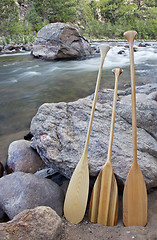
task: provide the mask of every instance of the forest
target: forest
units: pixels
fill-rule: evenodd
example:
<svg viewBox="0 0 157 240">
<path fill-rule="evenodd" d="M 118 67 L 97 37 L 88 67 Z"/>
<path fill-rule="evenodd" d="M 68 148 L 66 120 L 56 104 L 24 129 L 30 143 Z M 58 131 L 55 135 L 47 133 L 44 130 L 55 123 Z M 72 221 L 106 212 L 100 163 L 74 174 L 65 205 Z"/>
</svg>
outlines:
<svg viewBox="0 0 157 240">
<path fill-rule="evenodd" d="M 138 38 L 149 40 L 157 38 L 157 0 L 34 0 L 30 1 L 24 0 L 0 0 L 0 37 L 5 38 L 5 42 L 8 44 L 11 38 L 16 43 L 23 41 L 26 43 L 33 40 L 37 32 L 44 26 L 49 23 L 60 22 L 69 23 L 79 28 L 79 31 L 86 37 L 90 39 L 95 38 L 101 39 L 105 37 L 106 39 L 115 38 L 119 39 L 123 37 L 123 33 L 128 30 L 136 30 L 138 33 Z M 20 20 L 19 13 L 20 5 L 25 10 L 24 17 Z"/>
</svg>

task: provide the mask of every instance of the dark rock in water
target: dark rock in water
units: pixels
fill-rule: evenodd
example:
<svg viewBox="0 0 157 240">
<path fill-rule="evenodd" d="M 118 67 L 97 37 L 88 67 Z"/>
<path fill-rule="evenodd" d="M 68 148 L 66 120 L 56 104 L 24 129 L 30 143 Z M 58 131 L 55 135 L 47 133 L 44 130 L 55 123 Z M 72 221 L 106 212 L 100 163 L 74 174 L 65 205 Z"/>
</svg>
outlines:
<svg viewBox="0 0 157 240">
<path fill-rule="evenodd" d="M 34 173 L 40 168 L 45 165 L 35 150 L 30 147 L 30 142 L 25 140 L 19 140 L 11 143 L 8 150 L 8 157 L 6 165 L 6 169 L 7 173 L 16 172 L 16 171 L 20 171 L 28 173 Z"/>
<path fill-rule="evenodd" d="M 31 132 L 33 135 L 31 146 L 36 149 L 47 166 L 51 167 L 62 174 L 70 178 L 83 152 L 90 117 L 93 95 L 74 102 L 64 103 L 47 103 L 42 105 L 39 109 L 36 115 L 32 120 L 31 125 Z M 157 90 L 157 84 L 149 84 L 147 85 L 136 87 L 137 107 L 137 148 L 138 162 L 145 178 L 148 190 L 149 189 L 157 186 L 157 159 L 157 148 L 156 144 L 157 134 L 157 104 L 155 94 Z M 121 183 L 124 184 L 132 162 L 132 127 L 131 92 L 130 88 L 123 92 L 119 92 L 117 103 L 114 137 L 112 152 L 112 163 L 115 174 Z M 97 176 L 105 162 L 107 155 L 108 144 L 112 110 L 113 90 L 110 89 L 99 92 L 98 96 L 89 145 L 88 155 L 90 171 L 90 176 Z"/>
<path fill-rule="evenodd" d="M 58 185 L 51 180 L 35 176 L 35 175 L 28 173 L 17 172 L 5 176 L 0 179 L 0 207 L 8 216 L 11 219 L 16 215 L 26 209 L 30 209 L 39 206 L 48 206 L 57 212 L 58 215 L 62 216 L 63 210 L 64 193 L 63 192 Z"/>
<path fill-rule="evenodd" d="M 2 163 L 0 161 L 0 177 L 2 177 L 4 172 L 4 168 Z"/>
<path fill-rule="evenodd" d="M 143 47 L 152 46 L 149 44 L 145 43 L 141 43 L 137 46 L 139 47 Z"/>
<path fill-rule="evenodd" d="M 63 23 L 52 23 L 47 25 L 40 30 L 37 35 L 36 41 L 34 42 L 32 54 L 35 57 L 51 60 L 58 59 L 74 59 L 83 58 L 91 56 L 94 52 L 94 51 L 91 46 L 87 39 L 86 39 L 81 35 L 80 34 L 77 29 L 67 24 Z"/>
<path fill-rule="evenodd" d="M 61 235 L 62 229 L 62 221 L 60 217 L 49 207 L 44 206 L 40 206 L 33 209 L 28 209 L 23 211 L 13 218 L 13 220 L 6 223 L 1 223 L 0 226 L 0 240 L 27 240 L 35 239 L 37 240 L 41 239 L 46 240 L 59 240 Z"/>
<path fill-rule="evenodd" d="M 120 54 L 124 54 L 126 52 L 123 50 L 121 50 L 117 53 Z"/>
<path fill-rule="evenodd" d="M 4 51 L 8 51 L 6 50 L 12 51 L 19 52 L 21 48 L 21 46 L 19 45 L 7 44 L 9 45 L 5 45 L 4 47 Z"/>
</svg>

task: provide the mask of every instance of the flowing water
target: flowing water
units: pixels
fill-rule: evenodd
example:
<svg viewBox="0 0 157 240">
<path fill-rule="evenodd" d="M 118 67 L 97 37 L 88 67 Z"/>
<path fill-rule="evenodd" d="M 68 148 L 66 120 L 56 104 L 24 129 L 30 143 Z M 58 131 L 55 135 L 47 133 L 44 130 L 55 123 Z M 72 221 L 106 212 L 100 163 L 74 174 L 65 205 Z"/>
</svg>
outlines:
<svg viewBox="0 0 157 240">
<path fill-rule="evenodd" d="M 95 85 L 100 62 L 100 56 L 99 56 L 84 60 L 70 61 L 45 61 L 33 58 L 29 53 L 24 53 L 20 54 L 0 55 L 0 136 L 1 142 L 0 147 L 3 148 L 4 144 L 6 144 L 5 138 L 13 140 L 9 136 L 25 131 L 29 131 L 30 122 L 41 104 L 46 102 L 73 101 L 86 96 L 94 92 Z M 122 51 L 127 44 L 126 42 L 112 42 L 108 43 L 111 47 L 111 48 L 106 57 L 103 70 L 100 88 L 114 88 L 114 77 L 111 70 L 116 67 L 121 67 L 124 71 L 119 80 L 119 89 L 124 89 L 125 83 L 130 83 L 129 62 L 129 53 L 128 49 L 125 49 L 125 54 L 117 54 L 121 49 Z M 150 46 L 137 48 L 137 52 L 134 53 L 135 63 L 136 84 L 157 82 L 157 42 L 149 42 Z M 138 46 L 139 42 L 135 42 L 135 46 Z"/>
</svg>

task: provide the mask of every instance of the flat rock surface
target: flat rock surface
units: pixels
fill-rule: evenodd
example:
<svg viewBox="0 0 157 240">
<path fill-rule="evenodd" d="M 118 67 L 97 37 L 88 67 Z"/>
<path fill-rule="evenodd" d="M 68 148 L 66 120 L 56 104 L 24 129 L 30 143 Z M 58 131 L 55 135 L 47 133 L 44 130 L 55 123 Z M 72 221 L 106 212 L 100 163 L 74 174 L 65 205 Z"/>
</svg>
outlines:
<svg viewBox="0 0 157 240">
<path fill-rule="evenodd" d="M 92 105 L 93 95 L 90 96 L 73 102 L 65 103 L 66 102 L 57 103 L 46 103 L 41 106 L 32 121 L 30 130 L 34 136 L 31 143 L 31 146 L 36 149 L 40 156 L 49 168 L 50 166 L 65 176 L 70 178 L 83 152 L 90 116 Z M 149 84 L 137 88 L 137 92 L 136 96 L 137 100 L 137 150 L 138 162 L 145 179 L 148 189 L 157 186 L 157 146 L 156 142 L 157 122 L 157 84 Z M 124 184 L 133 160 L 132 149 L 131 100 L 130 89 L 128 89 L 124 92 L 119 92 L 118 95 L 114 136 L 111 160 L 115 174 L 120 183 Z M 88 150 L 88 156 L 90 172 L 90 176 L 97 176 L 106 161 L 107 155 L 112 110 L 113 90 L 109 89 L 99 92 L 95 112 Z"/>
</svg>

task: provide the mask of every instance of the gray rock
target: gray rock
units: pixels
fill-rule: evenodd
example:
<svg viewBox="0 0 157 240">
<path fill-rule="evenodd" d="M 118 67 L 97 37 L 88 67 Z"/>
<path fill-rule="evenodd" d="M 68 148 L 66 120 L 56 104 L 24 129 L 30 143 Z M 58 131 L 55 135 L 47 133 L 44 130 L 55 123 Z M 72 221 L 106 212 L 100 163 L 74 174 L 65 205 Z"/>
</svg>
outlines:
<svg viewBox="0 0 157 240">
<path fill-rule="evenodd" d="M 29 173 L 17 172 L 10 174 L 0 178 L 0 207 L 8 216 L 11 220 L 15 215 L 26 209 L 30 209 L 39 206 L 48 206 L 57 212 L 58 215 L 62 216 L 63 210 L 63 206 L 64 196 L 63 192 L 58 185 L 49 179 L 41 178 Z"/>
<path fill-rule="evenodd" d="M 36 115 L 32 120 L 31 125 L 31 132 L 34 136 L 32 139 L 31 146 L 36 149 L 47 165 L 57 170 L 64 175 L 70 178 L 83 152 L 91 111 L 93 95 L 75 102 L 65 103 L 55 103 L 43 104 L 39 109 Z M 137 100 L 137 148 L 138 162 L 145 178 L 148 190 L 149 188 L 157 186 L 157 147 L 156 143 L 157 113 L 157 103 L 153 97 L 157 88 L 149 85 L 144 87 L 144 86 L 138 87 Z M 124 184 L 132 162 L 132 146 L 131 107 L 131 96 L 119 93 L 117 104 L 114 137 L 112 152 L 112 163 L 114 171 L 121 184 Z M 107 90 L 99 91 L 89 145 L 88 157 L 90 170 L 90 176 L 96 176 L 104 165 L 107 155 L 110 126 L 112 110 L 113 90 Z M 142 92 L 144 88 L 146 93 Z"/>
<path fill-rule="evenodd" d="M 40 170 L 35 173 L 33 173 L 37 176 L 44 178 L 49 178 L 53 175 L 57 173 L 54 169 L 50 168 L 45 168 L 41 170 Z"/>
<path fill-rule="evenodd" d="M 13 172 L 20 171 L 28 173 L 34 173 L 44 165 L 44 163 L 35 150 L 30 147 L 30 142 L 25 140 L 18 140 L 11 143 L 8 150 L 8 156 L 6 169 L 8 173 Z"/>
<path fill-rule="evenodd" d="M 63 23 L 52 23 L 47 25 L 40 30 L 37 35 L 37 38 L 33 45 L 33 50 L 32 52 L 33 56 L 51 60 L 58 59 L 71 59 L 82 58 L 90 56 L 93 54 L 93 50 L 89 43 L 87 39 L 86 39 L 81 35 L 80 34 L 77 29 L 67 24 Z"/>
<path fill-rule="evenodd" d="M 34 239 L 49 240 L 59 240 L 61 236 L 62 228 L 62 221 L 60 217 L 49 207 L 41 206 L 42 207 L 37 207 L 33 209 L 27 209 L 20 213 L 16 216 L 10 221 L 6 223 L 1 223 L 0 226 L 0 240 L 18 240 L 16 239 L 23 240 L 30 240 Z"/>
</svg>

